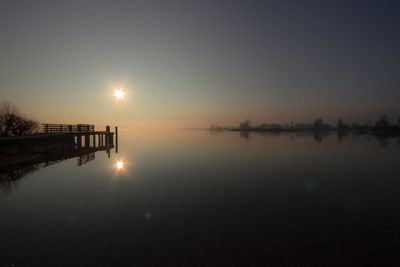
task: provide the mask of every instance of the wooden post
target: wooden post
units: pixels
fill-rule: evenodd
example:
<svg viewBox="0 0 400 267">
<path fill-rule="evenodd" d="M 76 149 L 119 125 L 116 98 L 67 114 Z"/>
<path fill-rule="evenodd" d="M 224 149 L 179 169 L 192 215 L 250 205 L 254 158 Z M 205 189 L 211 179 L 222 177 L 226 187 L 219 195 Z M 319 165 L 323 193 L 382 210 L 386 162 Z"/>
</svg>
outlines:
<svg viewBox="0 0 400 267">
<path fill-rule="evenodd" d="M 114 147 L 114 133 L 110 133 L 110 146 L 113 147 Z"/>
<path fill-rule="evenodd" d="M 77 144 L 79 150 L 82 146 L 82 139 L 80 134 L 77 134 Z"/>
<path fill-rule="evenodd" d="M 60 125 L 60 131 L 62 134 L 63 131 L 63 127 L 61 123 Z"/>
<path fill-rule="evenodd" d="M 90 147 L 90 135 L 89 134 L 85 134 L 85 147 L 88 148 Z"/>
<path fill-rule="evenodd" d="M 118 128 L 116 125 L 115 130 L 115 136 L 116 150 L 115 151 L 117 155 L 118 152 Z"/>
<path fill-rule="evenodd" d="M 109 141 L 110 133 L 109 135 L 110 131 L 110 126 L 107 125 L 106 128 L 106 133 L 104 135 L 105 141 L 104 139 L 105 143 L 105 146 L 108 147 L 109 145 Z"/>
</svg>

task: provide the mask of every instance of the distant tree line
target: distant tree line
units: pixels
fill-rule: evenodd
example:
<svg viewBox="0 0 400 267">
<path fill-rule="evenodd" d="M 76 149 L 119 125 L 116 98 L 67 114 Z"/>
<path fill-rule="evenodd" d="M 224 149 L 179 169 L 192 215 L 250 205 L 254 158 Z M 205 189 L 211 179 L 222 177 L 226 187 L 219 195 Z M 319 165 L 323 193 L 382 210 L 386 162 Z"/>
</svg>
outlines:
<svg viewBox="0 0 400 267">
<path fill-rule="evenodd" d="M 276 123 L 262 123 L 258 125 L 252 125 L 249 119 L 244 120 L 240 123 L 238 127 L 226 127 L 220 126 L 216 124 L 211 125 L 209 129 L 213 131 L 228 130 L 251 131 L 274 131 L 297 130 L 331 130 L 348 131 L 353 130 L 362 131 L 381 130 L 400 131 L 400 116 L 393 124 L 387 115 L 383 115 L 373 124 L 369 119 L 364 123 L 360 123 L 356 121 L 350 124 L 346 123 L 343 119 L 338 119 L 337 125 L 332 125 L 328 123 L 324 122 L 322 118 L 317 118 L 311 123 L 294 123 L 294 122 L 282 124 Z"/>
<path fill-rule="evenodd" d="M 0 106 L 0 136 L 4 137 L 11 136 L 20 136 L 32 134 L 39 132 L 39 123 L 33 120 L 25 118 L 24 116 L 19 113 L 15 106 L 13 106 L 8 102 L 3 102 Z"/>
</svg>

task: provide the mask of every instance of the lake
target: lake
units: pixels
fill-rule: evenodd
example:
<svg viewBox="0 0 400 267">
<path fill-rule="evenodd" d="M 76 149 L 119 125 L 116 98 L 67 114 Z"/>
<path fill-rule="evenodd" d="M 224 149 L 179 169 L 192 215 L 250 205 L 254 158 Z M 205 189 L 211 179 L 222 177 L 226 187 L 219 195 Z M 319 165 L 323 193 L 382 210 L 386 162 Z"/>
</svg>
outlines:
<svg viewBox="0 0 400 267">
<path fill-rule="evenodd" d="M 241 266 L 245 265 L 292 266 L 322 266 L 400 265 L 400 138 L 377 138 L 365 135 L 349 135 L 301 133 L 262 133 L 191 131 L 122 131 L 119 136 L 118 153 L 113 148 L 109 156 L 105 151 L 97 152 L 82 162 L 82 157 L 24 169 L 19 178 L 7 183 L 0 183 L 0 266 L 136 266 Z"/>
</svg>

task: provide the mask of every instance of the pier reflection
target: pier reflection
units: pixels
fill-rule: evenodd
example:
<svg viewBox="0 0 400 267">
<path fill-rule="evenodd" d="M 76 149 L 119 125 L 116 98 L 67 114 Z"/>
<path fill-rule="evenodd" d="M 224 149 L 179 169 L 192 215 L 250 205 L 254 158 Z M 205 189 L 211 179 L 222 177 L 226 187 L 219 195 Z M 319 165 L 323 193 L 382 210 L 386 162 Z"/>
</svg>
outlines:
<svg viewBox="0 0 400 267">
<path fill-rule="evenodd" d="M 31 173 L 41 168 L 45 168 L 63 161 L 76 158 L 76 166 L 81 166 L 96 159 L 96 153 L 104 151 L 110 159 L 111 151 L 114 147 L 113 142 L 106 142 L 92 143 L 91 147 L 90 142 L 86 142 L 87 145 L 83 145 L 77 140 L 75 140 L 74 145 L 64 147 L 55 151 L 45 151 L 47 153 L 27 155 L 15 155 L 9 163 L 0 165 L 0 195 L 6 195 L 12 193 L 16 190 L 18 181 L 26 175 Z"/>
</svg>

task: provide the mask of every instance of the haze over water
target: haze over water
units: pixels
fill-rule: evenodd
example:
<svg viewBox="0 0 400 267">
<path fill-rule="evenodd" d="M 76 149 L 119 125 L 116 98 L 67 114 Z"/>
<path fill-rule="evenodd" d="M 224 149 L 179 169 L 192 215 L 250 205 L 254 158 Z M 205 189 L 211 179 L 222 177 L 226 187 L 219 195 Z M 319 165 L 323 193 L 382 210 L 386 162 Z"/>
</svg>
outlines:
<svg viewBox="0 0 400 267">
<path fill-rule="evenodd" d="M 357 265 L 368 263 L 376 266 L 400 263 L 398 253 L 400 246 L 400 182 L 397 175 L 400 144 L 397 138 L 382 140 L 363 135 L 349 135 L 341 139 L 334 133 L 320 136 L 304 133 L 288 133 L 284 134 L 194 131 L 149 132 L 134 131 L 120 133 L 118 155 L 112 149 L 110 159 L 105 152 L 97 152 L 94 159 L 78 167 L 76 158 L 68 160 L 28 173 L 6 190 L 1 191 L 0 205 L 1 267 L 15 263 L 19 266 L 45 265 L 52 266 L 126 266 L 167 265 L 171 266 L 192 265 L 314 265 Z M 124 162 L 119 170 L 116 164 L 119 160 Z"/>
</svg>

